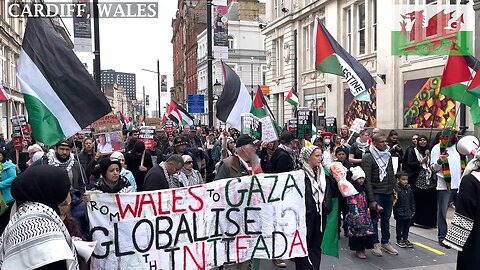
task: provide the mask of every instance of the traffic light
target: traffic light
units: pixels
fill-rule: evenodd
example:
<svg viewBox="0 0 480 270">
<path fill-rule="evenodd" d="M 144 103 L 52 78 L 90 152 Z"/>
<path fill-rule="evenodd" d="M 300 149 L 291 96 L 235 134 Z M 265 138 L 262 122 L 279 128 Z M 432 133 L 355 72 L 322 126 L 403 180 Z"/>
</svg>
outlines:
<svg viewBox="0 0 480 270">
<path fill-rule="evenodd" d="M 146 106 L 149 106 L 149 95 L 146 95 L 146 102 L 145 100 Z"/>
</svg>

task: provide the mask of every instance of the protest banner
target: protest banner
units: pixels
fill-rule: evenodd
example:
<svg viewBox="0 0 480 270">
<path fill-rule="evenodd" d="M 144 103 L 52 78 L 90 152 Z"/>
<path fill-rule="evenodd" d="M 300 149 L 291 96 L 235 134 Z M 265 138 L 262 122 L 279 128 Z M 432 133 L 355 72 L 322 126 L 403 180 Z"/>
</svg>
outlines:
<svg viewBox="0 0 480 270">
<path fill-rule="evenodd" d="M 257 117 L 250 113 L 243 113 L 241 116 L 241 133 L 250 135 L 254 138 L 257 139 L 261 139 L 262 133 L 262 121 Z"/>
<path fill-rule="evenodd" d="M 112 194 L 92 192 L 87 206 L 93 240 L 97 242 L 91 260 L 91 269 L 196 269 L 208 269 L 228 263 L 237 264 L 253 258 L 263 259 L 303 257 L 307 256 L 305 214 L 305 176 L 303 171 L 293 171 L 288 173 L 274 174 L 262 174 L 216 181 L 206 184 L 183 188 L 145 192 Z"/>
<path fill-rule="evenodd" d="M 297 120 L 296 118 L 294 119 L 289 119 L 287 123 L 287 130 L 296 134 L 297 126 Z"/>
<path fill-rule="evenodd" d="M 354 132 L 359 134 L 364 128 L 366 121 L 359 118 L 355 118 L 351 127 L 350 126 L 350 131 Z"/>
<path fill-rule="evenodd" d="M 269 116 L 265 116 L 267 117 L 261 118 L 262 128 L 261 140 L 264 142 L 272 142 L 278 140 L 278 136 L 275 130 L 275 128 L 270 117 Z"/>
<path fill-rule="evenodd" d="M 300 107 L 297 111 L 297 139 L 301 139 L 310 140 L 312 136 L 312 130 L 313 120 L 312 111 L 308 108 L 304 107 Z"/>
<path fill-rule="evenodd" d="M 146 149 L 150 150 L 154 150 L 155 148 L 155 142 L 154 138 L 155 134 L 155 126 L 141 126 L 139 132 L 139 141 L 143 141 L 145 145 Z"/>
</svg>

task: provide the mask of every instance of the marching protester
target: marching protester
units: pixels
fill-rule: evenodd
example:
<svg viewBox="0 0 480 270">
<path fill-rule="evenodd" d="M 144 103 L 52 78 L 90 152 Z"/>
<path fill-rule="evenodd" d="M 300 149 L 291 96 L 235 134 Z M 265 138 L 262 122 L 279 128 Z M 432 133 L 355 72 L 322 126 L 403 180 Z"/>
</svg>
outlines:
<svg viewBox="0 0 480 270">
<path fill-rule="evenodd" d="M 349 127 L 346 125 L 342 125 L 340 131 L 340 135 L 342 139 L 342 145 L 349 147 L 355 142 L 356 138 L 355 134 L 350 132 Z"/>
<path fill-rule="evenodd" d="M 372 144 L 362 159 L 361 167 L 365 173 L 365 181 L 367 189 L 367 195 L 369 202 L 369 206 L 372 211 L 372 220 L 375 233 L 374 238 L 374 247 L 372 250 L 373 255 L 380 257 L 383 256 L 382 249 L 392 255 L 397 255 L 398 251 L 390 244 L 390 227 L 389 223 L 393 208 L 393 192 L 396 182 L 393 170 L 392 158 L 387 146 L 386 136 L 382 133 L 378 133 L 372 137 Z M 379 218 L 381 225 L 381 243 L 379 238 L 378 223 Z"/>
<path fill-rule="evenodd" d="M 144 191 L 143 186 L 145 177 L 148 172 L 153 166 L 152 159 L 150 153 L 146 151 L 144 142 L 140 141 L 136 141 L 132 150 L 125 154 L 125 163 L 127 167 L 132 173 L 136 182 L 137 186 L 137 191 Z"/>
<path fill-rule="evenodd" d="M 332 140 L 332 133 L 330 132 L 322 132 L 320 137 L 323 137 L 323 158 L 322 162 L 323 166 L 326 166 L 333 162 L 335 158 L 335 152 L 334 147 L 335 149 L 335 144 Z"/>
<path fill-rule="evenodd" d="M 71 270 L 79 269 L 77 254 L 71 236 L 59 215 L 60 213 L 59 206 L 68 201 L 70 196 L 70 181 L 66 170 L 46 165 L 39 165 L 30 168 L 16 178 L 13 182 L 11 192 L 16 201 L 17 208 L 1 238 L 0 245 L 0 269 L 22 269 Z"/>
<path fill-rule="evenodd" d="M 100 160 L 100 173 L 101 177 L 95 182 L 93 190 L 96 191 L 100 191 L 106 193 L 121 193 L 134 192 L 135 190 L 130 184 L 126 178 L 120 174 L 122 166 L 121 162 L 118 160 L 112 160 L 108 158 Z M 88 196 L 86 195 L 87 199 L 85 200 L 89 201 Z"/>
<path fill-rule="evenodd" d="M 35 160 L 33 160 L 33 156 L 36 154 L 34 153 L 41 152 L 43 156 L 43 150 L 38 144 L 34 144 L 29 146 L 27 151 L 28 151 L 29 160 L 27 162 L 27 166 L 31 166 Z"/>
<path fill-rule="evenodd" d="M 194 169 L 193 168 L 193 159 L 188 155 L 183 155 L 182 158 L 183 158 L 184 164 L 181 170 L 176 174 L 174 176 L 182 185 L 184 187 L 192 186 L 202 184 L 206 183 L 205 182 L 202 178 L 200 172 Z"/>
<path fill-rule="evenodd" d="M 407 162 L 407 156 L 413 152 L 415 147 L 417 146 L 418 142 L 419 134 L 414 134 L 411 139 L 411 145 L 410 145 L 405 149 L 402 161 L 402 167 L 405 171 L 406 170 Z"/>
<path fill-rule="evenodd" d="M 11 194 L 11 187 L 13 182 L 17 175 L 16 171 L 15 166 L 7 157 L 5 150 L 0 150 L 0 169 L 1 173 L 0 184 L 0 191 L 1 199 L 6 203 L 7 207 L 0 215 L 0 232 L 2 232 L 7 225 L 9 221 L 10 214 L 11 208 L 14 203 L 14 199 Z"/>
<path fill-rule="evenodd" d="M 294 142 L 296 139 L 295 135 L 291 132 L 287 131 L 281 135 L 279 140 L 280 144 L 274 152 L 271 158 L 270 163 L 270 169 L 272 173 L 278 173 L 291 171 L 295 169 L 297 165 L 297 159 L 293 149 Z"/>
<path fill-rule="evenodd" d="M 86 172 L 88 165 L 95 156 L 94 147 L 94 142 L 92 138 L 85 138 L 83 142 L 83 148 L 78 155 L 79 160 L 82 167 Z"/>
<path fill-rule="evenodd" d="M 263 142 L 259 156 L 261 160 L 261 166 L 264 172 L 267 173 L 272 173 L 271 166 L 271 159 L 278 145 L 277 141 L 273 141 L 275 142 L 264 143 Z"/>
<path fill-rule="evenodd" d="M 126 178 L 128 181 L 131 187 L 136 191 L 137 189 L 135 178 L 130 170 L 126 169 L 125 160 L 125 159 L 124 155 L 120 152 L 116 151 L 117 152 L 113 152 L 110 156 L 110 160 L 115 161 L 113 160 L 118 160 L 121 164 L 122 165 L 121 168 L 120 175 Z"/>
<path fill-rule="evenodd" d="M 173 154 L 167 158 L 166 161 L 160 163 L 156 165 L 149 171 L 145 177 L 145 182 L 144 191 L 158 190 L 176 188 L 183 187 L 182 183 L 177 180 L 174 176 L 177 173 L 183 168 L 184 164 L 184 160 L 181 155 Z"/>
<path fill-rule="evenodd" d="M 360 259 L 366 259 L 365 249 L 373 249 L 373 241 L 374 233 L 370 210 L 368 204 L 367 190 L 365 184 L 365 174 L 361 167 L 353 167 L 349 170 L 352 175 L 351 180 L 354 187 L 358 192 L 358 194 L 346 197 L 348 213 L 344 218 L 344 222 L 346 225 L 347 231 L 346 233 L 349 238 L 348 244 L 350 249 L 356 252 L 356 256 Z"/>
</svg>

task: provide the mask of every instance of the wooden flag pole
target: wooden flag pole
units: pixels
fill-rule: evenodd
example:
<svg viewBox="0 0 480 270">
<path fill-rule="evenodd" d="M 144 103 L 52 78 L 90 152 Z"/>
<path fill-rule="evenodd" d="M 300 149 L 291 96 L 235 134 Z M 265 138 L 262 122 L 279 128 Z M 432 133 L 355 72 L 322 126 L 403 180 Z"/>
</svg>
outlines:
<svg viewBox="0 0 480 270">
<path fill-rule="evenodd" d="M 147 150 L 144 150 L 142 154 L 141 161 L 141 162 L 140 166 L 143 167 L 144 163 L 145 151 Z"/>
</svg>

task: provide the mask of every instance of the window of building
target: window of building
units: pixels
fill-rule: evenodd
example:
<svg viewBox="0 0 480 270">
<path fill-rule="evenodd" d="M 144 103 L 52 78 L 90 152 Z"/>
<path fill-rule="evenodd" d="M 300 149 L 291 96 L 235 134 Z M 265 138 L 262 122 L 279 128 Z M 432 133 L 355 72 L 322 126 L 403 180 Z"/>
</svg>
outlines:
<svg viewBox="0 0 480 270">
<path fill-rule="evenodd" d="M 283 47 L 284 43 L 283 41 L 283 37 L 280 37 L 275 40 L 275 75 L 278 76 L 284 75 L 283 74 Z"/>
<path fill-rule="evenodd" d="M 377 49 L 377 0 L 372 0 L 372 13 L 371 11 L 372 17 L 372 40 L 371 42 L 372 46 L 372 50 L 374 53 Z"/>
<path fill-rule="evenodd" d="M 312 53 L 312 47 L 313 45 L 311 41 L 312 41 L 312 36 L 311 29 L 310 25 L 308 25 L 304 27 L 303 28 L 304 44 L 303 57 L 303 70 L 305 71 L 310 70 L 311 64 L 311 57 L 309 57 Z"/>
<path fill-rule="evenodd" d="M 234 37 L 230 35 L 228 37 L 228 48 L 230 49 L 234 49 Z"/>
<path fill-rule="evenodd" d="M 366 32 L 365 25 L 366 18 L 365 20 L 365 3 L 362 3 L 358 5 L 357 13 L 358 17 L 357 31 L 358 35 L 357 37 L 358 39 L 358 55 L 362 55 L 366 53 L 365 46 L 365 40 L 366 42 L 365 36 Z"/>
<path fill-rule="evenodd" d="M 4 68 L 5 58 L 4 51 L 4 47 L 1 43 L 0 46 L 0 82 L 1 84 L 4 80 Z"/>
<path fill-rule="evenodd" d="M 346 27 L 346 34 L 347 32 L 346 39 L 348 39 L 344 42 L 346 42 L 346 48 L 349 53 L 353 52 L 352 51 L 352 39 L 353 41 L 352 32 L 352 21 L 353 23 L 352 16 L 352 9 L 350 6 L 346 11 L 346 21 L 345 19 Z"/>
</svg>

